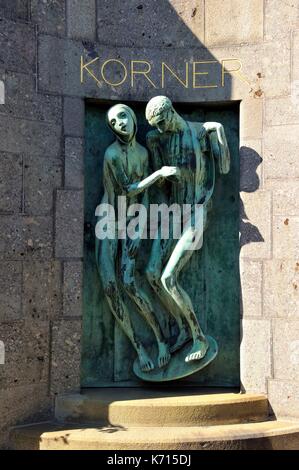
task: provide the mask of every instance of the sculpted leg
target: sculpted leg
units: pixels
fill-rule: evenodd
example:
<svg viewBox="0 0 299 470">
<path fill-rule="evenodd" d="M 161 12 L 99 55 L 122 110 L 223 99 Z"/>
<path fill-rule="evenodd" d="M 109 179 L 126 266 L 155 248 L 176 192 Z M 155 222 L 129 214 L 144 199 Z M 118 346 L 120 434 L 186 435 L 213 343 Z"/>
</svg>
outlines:
<svg viewBox="0 0 299 470">
<path fill-rule="evenodd" d="M 138 307 L 138 311 L 143 317 L 152 329 L 156 338 L 158 346 L 158 366 L 163 367 L 169 362 L 170 358 L 169 348 L 163 336 L 160 325 L 155 316 L 153 307 L 150 301 L 144 291 L 140 287 L 136 285 L 135 274 L 135 259 L 128 256 L 122 255 L 122 262 L 121 270 L 122 274 L 122 280 L 125 290 Z"/>
<path fill-rule="evenodd" d="M 125 305 L 118 286 L 115 273 L 115 261 L 116 247 L 111 244 L 116 241 L 107 240 L 103 240 L 103 243 L 100 256 L 100 261 L 98 266 L 103 285 L 105 296 L 111 311 L 123 331 L 129 339 L 138 355 L 140 366 L 143 371 L 149 371 L 153 369 L 154 365 L 147 353 L 144 347 L 137 338 L 133 329 L 128 311 Z"/>
<path fill-rule="evenodd" d="M 171 346 L 170 351 L 172 353 L 179 349 L 191 338 L 184 322 L 184 317 L 173 298 L 168 295 L 165 295 L 165 291 L 161 279 L 164 261 L 167 255 L 167 248 L 166 243 L 170 241 L 155 238 L 153 242 L 149 263 L 146 269 L 146 274 L 148 281 L 153 289 L 168 312 L 170 312 L 177 322 L 179 330 L 179 334 L 174 345 Z"/>
<path fill-rule="evenodd" d="M 178 306 L 185 317 L 187 321 L 191 331 L 193 341 L 193 345 L 191 350 L 184 360 L 187 362 L 203 358 L 208 348 L 208 344 L 199 324 L 190 298 L 177 281 L 177 277 L 183 266 L 185 265 L 192 255 L 193 251 L 188 249 L 191 245 L 194 235 L 194 229 L 190 227 L 183 234 L 181 238 L 178 242 L 163 272 L 161 280 L 164 288 L 168 295 L 171 296 Z"/>
</svg>

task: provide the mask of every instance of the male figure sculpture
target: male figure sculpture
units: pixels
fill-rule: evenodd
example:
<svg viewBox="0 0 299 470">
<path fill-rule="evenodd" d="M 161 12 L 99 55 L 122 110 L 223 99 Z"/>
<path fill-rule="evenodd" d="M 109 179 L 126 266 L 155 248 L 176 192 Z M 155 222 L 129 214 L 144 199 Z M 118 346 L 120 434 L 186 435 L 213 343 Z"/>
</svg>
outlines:
<svg viewBox="0 0 299 470">
<path fill-rule="evenodd" d="M 157 96 L 150 100 L 146 108 L 146 117 L 150 125 L 157 129 L 148 133 L 147 144 L 152 157 L 153 164 L 160 168 L 164 165 L 178 166 L 177 181 L 168 183 L 169 204 L 191 204 L 190 220 L 186 223 L 180 240 L 166 241 L 161 239 L 160 235 L 154 240 L 148 266 L 146 271 L 149 282 L 164 304 L 173 305 L 173 314 L 181 316 L 178 323 L 180 332 L 172 351 L 181 348 L 189 338 L 191 332 L 193 343 L 191 349 L 185 358 L 186 362 L 203 359 L 208 349 L 208 342 L 199 324 L 190 298 L 187 293 L 178 282 L 178 275 L 193 254 L 191 247 L 195 237 L 199 235 L 197 230 L 204 230 L 207 226 L 207 216 L 211 206 L 211 198 L 213 193 L 215 181 L 215 160 L 218 164 L 219 171 L 222 175 L 228 173 L 230 166 L 230 155 L 223 127 L 220 123 L 212 122 L 201 123 L 185 121 L 175 110 L 170 99 L 164 96 Z M 203 216 L 203 227 L 198 228 L 194 221 L 194 208 L 196 204 L 202 204 Z M 184 319 L 187 323 L 189 331 L 184 328 Z"/>
<path fill-rule="evenodd" d="M 170 358 L 169 347 L 163 337 L 160 326 L 154 314 L 152 305 L 144 292 L 136 284 L 135 275 L 136 257 L 139 248 L 140 238 L 133 240 L 127 237 L 119 240 L 116 233 L 115 239 L 106 238 L 102 240 L 96 239 L 96 259 L 99 272 L 103 284 L 105 295 L 111 311 L 123 330 L 130 340 L 138 355 L 141 370 L 148 372 L 154 368 L 154 364 L 134 331 L 128 310 L 125 303 L 120 286 L 121 285 L 136 305 L 139 312 L 151 328 L 156 338 L 158 347 L 158 357 L 157 364 L 159 368 L 166 365 Z M 103 203 L 110 204 L 114 209 L 117 217 L 117 196 L 127 196 L 129 204 L 140 203 L 147 206 L 147 188 L 158 180 L 176 174 L 176 168 L 170 167 L 163 167 L 148 177 L 148 151 L 136 141 L 137 124 L 135 115 L 132 109 L 125 105 L 119 103 L 108 110 L 107 117 L 108 124 L 117 139 L 107 148 L 104 158 L 104 175 L 103 179 L 104 189 Z M 120 266 L 117 265 L 117 258 L 120 258 Z M 141 192 L 141 200 L 138 199 Z"/>
</svg>

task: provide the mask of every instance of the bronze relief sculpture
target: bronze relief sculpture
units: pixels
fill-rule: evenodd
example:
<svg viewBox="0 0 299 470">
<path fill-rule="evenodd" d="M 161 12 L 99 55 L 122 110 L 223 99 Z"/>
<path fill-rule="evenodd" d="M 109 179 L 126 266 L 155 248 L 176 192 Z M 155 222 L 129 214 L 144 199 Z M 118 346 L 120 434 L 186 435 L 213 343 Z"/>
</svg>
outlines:
<svg viewBox="0 0 299 470">
<path fill-rule="evenodd" d="M 146 119 L 154 129 L 147 134 L 147 149 L 136 141 L 137 124 L 135 115 L 132 109 L 122 104 L 115 105 L 107 112 L 107 123 L 117 138 L 106 150 L 104 158 L 104 186 L 105 192 L 102 202 L 112 208 L 112 214 L 117 216 L 119 209 L 118 200 L 121 195 L 129 205 L 141 206 L 148 211 L 151 203 L 147 190 L 150 186 L 159 185 L 165 205 L 187 208 L 185 219 L 180 221 L 181 231 L 179 236 L 174 236 L 174 227 L 169 227 L 169 237 L 162 237 L 160 221 L 151 242 L 150 252 L 144 272 L 153 293 L 166 310 L 177 321 L 178 335 L 172 343 L 163 333 L 150 297 L 136 281 L 136 260 L 147 232 L 146 221 L 138 220 L 138 237 L 129 237 L 127 231 L 132 219 L 128 210 L 122 234 L 118 225 L 117 236 L 103 239 L 96 238 L 96 259 L 106 298 L 112 313 L 124 332 L 130 340 L 138 356 L 134 364 L 134 373 L 143 380 L 156 381 L 172 380 L 194 373 L 209 364 L 217 355 L 217 345 L 214 339 L 204 334 L 189 296 L 179 283 L 179 273 L 187 265 L 195 249 L 200 249 L 212 205 L 212 197 L 215 185 L 216 164 L 220 174 L 228 173 L 230 166 L 230 156 L 223 126 L 216 122 L 186 122 L 175 110 L 170 99 L 164 96 L 156 96 L 149 101 L 146 108 Z M 129 297 L 152 331 L 156 342 L 157 357 L 143 344 L 134 328 L 126 303 L 125 294 Z M 201 223 L 197 221 L 196 215 L 200 207 Z M 154 172 L 149 175 L 149 158 Z M 169 226 L 175 221 L 172 217 L 168 222 Z"/>
</svg>

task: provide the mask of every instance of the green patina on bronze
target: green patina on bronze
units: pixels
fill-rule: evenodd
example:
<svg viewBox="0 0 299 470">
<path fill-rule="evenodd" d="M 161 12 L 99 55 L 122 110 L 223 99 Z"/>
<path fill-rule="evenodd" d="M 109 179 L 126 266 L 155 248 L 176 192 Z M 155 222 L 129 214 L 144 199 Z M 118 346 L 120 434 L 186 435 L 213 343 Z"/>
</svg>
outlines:
<svg viewBox="0 0 299 470">
<path fill-rule="evenodd" d="M 186 358 L 180 357 L 180 372 L 172 378 L 187 375 L 181 363 L 188 359 L 199 368 L 206 350 L 197 355 L 205 339 L 201 329 L 216 339 L 219 346 L 219 355 L 207 368 L 185 380 L 197 384 L 228 386 L 239 385 L 239 284 L 238 261 L 238 183 L 239 179 L 238 144 L 238 112 L 231 110 L 198 111 L 182 109 L 183 120 L 173 109 L 173 119 L 168 120 L 172 127 L 173 136 L 165 143 L 165 134 L 150 133 L 147 142 L 151 155 L 148 169 L 146 149 L 135 141 L 135 135 L 126 142 L 121 138 L 111 145 L 114 136 L 106 130 L 104 121 L 107 107 L 88 107 L 86 119 L 86 192 L 85 196 L 86 216 L 84 296 L 83 379 L 84 386 L 97 386 L 129 382 L 136 383 L 132 369 L 135 353 L 128 341 L 114 321 L 112 311 L 122 319 L 126 316 L 126 334 L 134 329 L 128 326 L 128 321 L 139 334 L 138 342 L 146 350 L 150 351 L 150 361 L 142 350 L 141 363 L 145 372 L 159 378 L 157 371 L 161 367 L 160 380 L 169 380 L 165 369 L 175 370 L 173 362 L 179 353 L 174 354 L 168 366 L 163 366 L 169 359 L 169 354 L 163 338 L 175 337 L 182 343 L 187 332 L 191 330 L 194 342 L 184 347 Z M 173 287 L 171 276 L 177 274 L 175 263 L 171 262 L 162 280 L 162 291 L 152 288 L 157 260 L 161 259 L 160 242 L 144 241 L 132 248 L 124 242 L 119 242 L 113 247 L 115 260 L 120 260 L 121 276 L 121 295 L 109 296 L 110 291 L 105 282 L 111 280 L 111 269 L 107 261 L 111 244 L 102 251 L 104 258 L 98 253 L 100 272 L 103 282 L 99 281 L 94 258 L 94 210 L 103 195 L 102 172 L 109 161 L 117 162 L 117 155 L 121 156 L 124 149 L 131 166 L 125 173 L 131 177 L 125 183 L 127 197 L 136 198 L 138 192 L 143 203 L 148 196 L 150 202 L 160 203 L 165 195 L 165 188 L 158 191 L 157 182 L 168 176 L 165 166 L 179 166 L 185 172 L 176 176 L 178 181 L 187 175 L 186 188 L 204 186 L 196 184 L 194 166 L 184 164 L 184 148 L 186 156 L 195 145 L 194 141 L 208 133 L 210 137 L 223 131 L 222 125 L 215 129 L 215 120 L 222 123 L 228 136 L 232 158 L 231 172 L 223 177 L 216 175 L 213 202 L 213 210 L 208 213 L 209 224 L 205 234 L 203 248 L 188 255 L 180 277 L 183 289 L 187 291 L 191 299 L 189 311 L 194 309 L 197 320 L 189 322 L 189 328 L 184 327 L 185 321 L 180 322 L 180 311 L 189 302 L 184 295 L 179 298 Z M 175 182 L 168 181 L 174 189 L 166 194 L 169 202 L 188 203 L 201 202 L 202 195 L 200 191 L 189 193 Z M 144 145 L 146 133 L 151 129 L 145 123 L 144 108 L 135 106 L 139 128 L 138 140 Z M 221 173 L 227 173 L 227 153 L 224 147 L 218 156 L 217 166 Z M 163 153 L 164 161 L 159 161 L 159 148 L 167 144 L 169 150 Z M 180 146 L 179 158 L 171 148 L 171 144 Z M 111 172 L 119 176 L 120 168 L 114 167 Z M 198 122 L 210 123 L 210 127 L 203 128 Z M 147 197 L 144 188 L 153 184 Z M 124 308 L 119 311 L 120 299 L 124 299 Z M 156 337 L 158 348 L 153 348 L 153 337 Z M 171 352 L 181 346 L 171 344 Z M 146 367 L 155 368 L 153 372 L 146 372 Z M 135 181 L 144 182 L 138 187 L 134 186 Z M 129 255 L 130 249 L 135 252 L 135 258 Z M 103 166 L 103 156 L 107 147 L 106 158 Z M 134 346 L 134 335 L 131 333 L 131 342 Z M 160 171 L 164 163 L 164 174 Z M 134 348 L 138 354 L 138 343 Z M 133 114 L 124 107 L 123 111 Z M 115 116 L 109 117 L 110 124 Z M 158 127 L 162 124 L 159 116 Z"/>
</svg>

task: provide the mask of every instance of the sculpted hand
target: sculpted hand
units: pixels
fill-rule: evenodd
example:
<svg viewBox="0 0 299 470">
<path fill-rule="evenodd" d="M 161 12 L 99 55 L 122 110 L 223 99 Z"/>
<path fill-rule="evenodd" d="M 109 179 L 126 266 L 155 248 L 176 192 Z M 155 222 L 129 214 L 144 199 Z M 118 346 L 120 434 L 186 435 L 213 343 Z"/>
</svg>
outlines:
<svg viewBox="0 0 299 470">
<path fill-rule="evenodd" d="M 163 178 L 166 178 L 172 176 L 179 176 L 180 174 L 180 170 L 178 167 L 172 166 L 164 166 L 160 169 L 160 173 Z"/>
<path fill-rule="evenodd" d="M 140 241 L 140 239 L 138 238 L 134 240 L 129 240 L 128 247 L 128 252 L 130 257 L 133 258 L 137 253 Z"/>
</svg>

